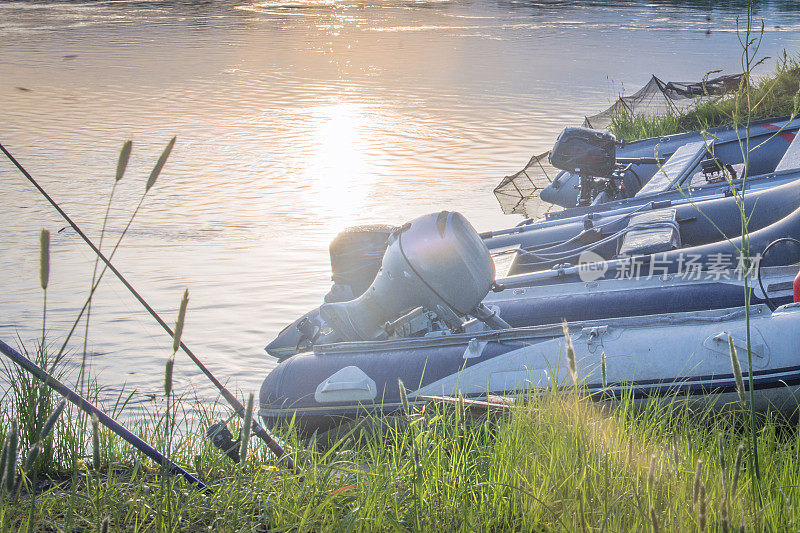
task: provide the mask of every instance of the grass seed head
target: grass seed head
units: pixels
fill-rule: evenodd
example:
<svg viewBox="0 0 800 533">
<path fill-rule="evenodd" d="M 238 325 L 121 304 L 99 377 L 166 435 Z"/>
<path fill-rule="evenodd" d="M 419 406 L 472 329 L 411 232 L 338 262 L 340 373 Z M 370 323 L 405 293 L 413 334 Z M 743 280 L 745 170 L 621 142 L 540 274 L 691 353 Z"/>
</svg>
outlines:
<svg viewBox="0 0 800 533">
<path fill-rule="evenodd" d="M 660 529 L 658 520 L 655 509 L 652 505 L 650 508 L 650 517 L 651 525 L 653 533 L 659 533 Z"/>
<path fill-rule="evenodd" d="M 188 305 L 189 295 L 187 288 L 184 292 L 180 305 L 178 317 L 176 323 L 175 330 L 173 336 L 173 353 L 177 352 L 179 346 L 180 348 L 182 333 L 184 326 L 185 318 Z"/>
<path fill-rule="evenodd" d="M 132 141 L 129 140 L 124 143 L 119 155 L 116 172 L 115 181 L 118 182 L 121 180 L 126 170 L 130 155 L 132 147 Z"/>
<path fill-rule="evenodd" d="M 16 420 L 13 420 L 11 429 L 7 438 L 7 451 L 5 463 L 5 470 L 3 473 L 3 486 L 4 490 L 10 493 L 14 490 L 16 479 L 16 465 L 17 457 L 18 435 L 18 425 Z"/>
<path fill-rule="evenodd" d="M 165 373 L 164 386 L 165 396 L 169 397 L 171 393 L 173 382 L 174 355 L 168 358 L 165 365 Z"/>
<path fill-rule="evenodd" d="M 698 520 L 699 526 L 700 531 L 705 531 L 706 527 L 706 491 L 705 484 L 701 482 L 699 490 L 698 500 L 699 500 Z"/>
<path fill-rule="evenodd" d="M 567 322 L 563 320 L 562 325 L 562 329 L 565 340 L 566 354 L 569 371 L 573 381 L 573 384 L 577 386 L 577 369 L 575 351 L 569 332 L 569 328 Z"/>
<path fill-rule="evenodd" d="M 49 282 L 50 264 L 50 235 L 49 231 L 42 229 L 40 233 L 40 284 L 42 289 L 46 291 Z"/>
<path fill-rule="evenodd" d="M 698 459 L 694 478 L 693 491 L 693 503 L 696 503 L 698 499 L 702 482 L 702 471 L 703 461 L 700 459 Z"/>
<path fill-rule="evenodd" d="M 44 424 L 40 433 L 39 438 L 40 440 L 44 440 L 52 431 L 55 425 L 66 406 L 66 400 L 62 400 L 51 414 L 47 419 Z"/>
<path fill-rule="evenodd" d="M 32 471 L 37 458 L 38 458 L 41 448 L 40 443 L 36 442 L 30 449 L 27 454 L 25 459 L 23 468 L 25 472 L 29 473 Z"/>
<path fill-rule="evenodd" d="M 146 186 L 146 193 L 154 185 L 168 158 L 175 143 L 177 137 L 173 137 L 169 142 L 160 156 L 147 181 Z"/>
<path fill-rule="evenodd" d="M 406 415 L 410 415 L 410 408 L 406 389 L 402 380 L 398 377 L 398 384 L 400 397 L 403 409 Z"/>
<path fill-rule="evenodd" d="M 606 357 L 606 353 L 603 351 L 601 354 L 601 369 L 602 385 L 604 389 L 607 388 L 607 374 Z"/>
</svg>

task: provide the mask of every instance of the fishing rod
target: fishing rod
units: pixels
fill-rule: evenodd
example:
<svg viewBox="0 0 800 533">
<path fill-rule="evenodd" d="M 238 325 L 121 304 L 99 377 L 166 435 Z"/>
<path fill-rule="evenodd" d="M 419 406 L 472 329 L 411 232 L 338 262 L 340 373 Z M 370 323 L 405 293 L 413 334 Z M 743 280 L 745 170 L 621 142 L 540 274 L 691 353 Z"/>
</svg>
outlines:
<svg viewBox="0 0 800 533">
<path fill-rule="evenodd" d="M 63 384 L 53 376 L 7 344 L 0 340 L 0 351 L 14 362 L 88 414 L 97 416 L 99 422 L 121 437 L 127 442 L 157 463 L 166 466 L 171 473 L 181 475 L 188 481 L 196 485 L 204 491 L 213 492 L 205 483 L 170 460 L 151 446 L 124 427 L 81 396 Z"/>
<path fill-rule="evenodd" d="M 174 338 L 174 332 L 155 310 L 149 305 L 141 295 L 113 265 L 110 261 L 95 245 L 69 216 L 53 199 L 0 142 L 0 150 L 57 211 L 71 227 L 112 272 L 146 310 L 170 336 Z M 245 420 L 245 407 L 210 371 L 190 349 L 181 340 L 180 347 L 218 390 L 223 397 L 241 418 Z M 282 446 L 272 435 L 253 420 L 252 430 L 255 435 L 267 444 L 268 448 L 280 459 L 285 457 L 288 467 L 292 470 L 296 470 L 293 459 L 286 454 Z"/>
</svg>

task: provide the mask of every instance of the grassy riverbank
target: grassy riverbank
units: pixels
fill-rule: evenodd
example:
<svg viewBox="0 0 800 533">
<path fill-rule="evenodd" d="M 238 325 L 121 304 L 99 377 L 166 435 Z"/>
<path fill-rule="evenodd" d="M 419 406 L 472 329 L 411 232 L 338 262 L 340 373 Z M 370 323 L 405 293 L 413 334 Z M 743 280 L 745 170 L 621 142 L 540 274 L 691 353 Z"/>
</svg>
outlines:
<svg viewBox="0 0 800 533">
<path fill-rule="evenodd" d="M 706 129 L 742 121 L 746 110 L 750 108 L 751 120 L 789 115 L 797 112 L 800 102 L 797 95 L 800 88 L 800 57 L 784 55 L 776 64 L 774 73 L 759 79 L 751 78 L 749 89 L 746 83 L 747 77 L 743 77 L 743 83 L 738 90 L 722 97 L 703 100 L 683 114 L 670 114 L 653 116 L 622 114 L 612 118 L 611 132 L 619 139 L 632 140 L 662 136 L 676 133 Z"/>
<path fill-rule="evenodd" d="M 800 463 L 800 433 L 794 425 L 771 416 L 761 420 L 758 435 L 763 482 L 755 482 L 740 413 L 717 414 L 694 410 L 679 400 L 669 408 L 652 403 L 638 410 L 628 398 L 612 410 L 571 394 L 561 397 L 538 395 L 511 409 L 495 415 L 471 418 L 457 407 L 428 405 L 405 416 L 369 420 L 370 431 L 354 433 L 323 448 L 288 431 L 281 434 L 290 445 L 302 474 L 289 472 L 254 438 L 245 466 L 235 464 L 207 443 L 203 435 L 209 423 L 224 417 L 222 409 L 187 398 L 172 401 L 177 423 L 166 417 L 165 397 L 148 405 L 131 429 L 211 485 L 213 495 L 199 491 L 130 450 L 122 440 L 101 427 L 95 456 L 91 422 L 83 415 L 66 409 L 33 468 L 25 472 L 21 467 L 46 413 L 19 420 L 27 429 L 20 440 L 14 489 L 4 489 L 0 519 L 2 530 L 122 530 L 127 531 L 404 530 L 429 531 L 568 530 L 572 531 L 673 530 L 777 529 L 794 524 L 800 515 L 800 488 L 796 478 Z M 56 400 L 40 389 L 10 400 L 47 404 Z M 7 436 L 12 422 L 8 410 L 2 417 L 2 433 Z M 106 411 L 116 413 L 126 402 L 122 395 Z M 30 494 L 34 476 L 37 490 Z"/>
</svg>

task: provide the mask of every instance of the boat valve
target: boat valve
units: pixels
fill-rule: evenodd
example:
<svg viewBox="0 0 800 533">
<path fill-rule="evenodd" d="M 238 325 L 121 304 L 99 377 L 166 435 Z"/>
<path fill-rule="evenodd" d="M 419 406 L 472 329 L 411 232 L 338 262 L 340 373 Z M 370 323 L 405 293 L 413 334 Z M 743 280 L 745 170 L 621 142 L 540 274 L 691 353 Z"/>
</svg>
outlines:
<svg viewBox="0 0 800 533">
<path fill-rule="evenodd" d="M 225 421 L 218 421 L 210 426 L 207 431 L 207 436 L 215 447 L 227 455 L 229 458 L 238 463 L 240 459 L 239 452 L 239 447 L 240 439 L 233 440 L 233 436 L 231 432 L 228 428 Z"/>
</svg>

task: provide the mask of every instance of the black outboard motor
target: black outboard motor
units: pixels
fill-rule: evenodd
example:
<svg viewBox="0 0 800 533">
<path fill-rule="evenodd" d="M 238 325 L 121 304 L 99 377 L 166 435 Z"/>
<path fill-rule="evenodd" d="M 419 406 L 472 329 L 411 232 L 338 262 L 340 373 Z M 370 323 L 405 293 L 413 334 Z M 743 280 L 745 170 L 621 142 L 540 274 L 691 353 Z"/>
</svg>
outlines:
<svg viewBox="0 0 800 533">
<path fill-rule="evenodd" d="M 348 301 L 357 298 L 368 288 L 375 278 L 380 267 L 387 245 L 387 239 L 396 228 L 390 225 L 363 225 L 345 229 L 334 238 L 329 247 L 331 263 L 333 286 L 330 291 L 325 297 L 325 302 L 335 302 Z"/>
<path fill-rule="evenodd" d="M 591 205 L 596 187 L 595 177 L 608 178 L 614 173 L 616 162 L 616 138 L 611 134 L 591 129 L 575 127 L 569 127 L 564 129 L 557 139 L 549 158 L 551 164 L 556 168 L 580 175 L 580 193 L 577 205 Z"/>
</svg>

